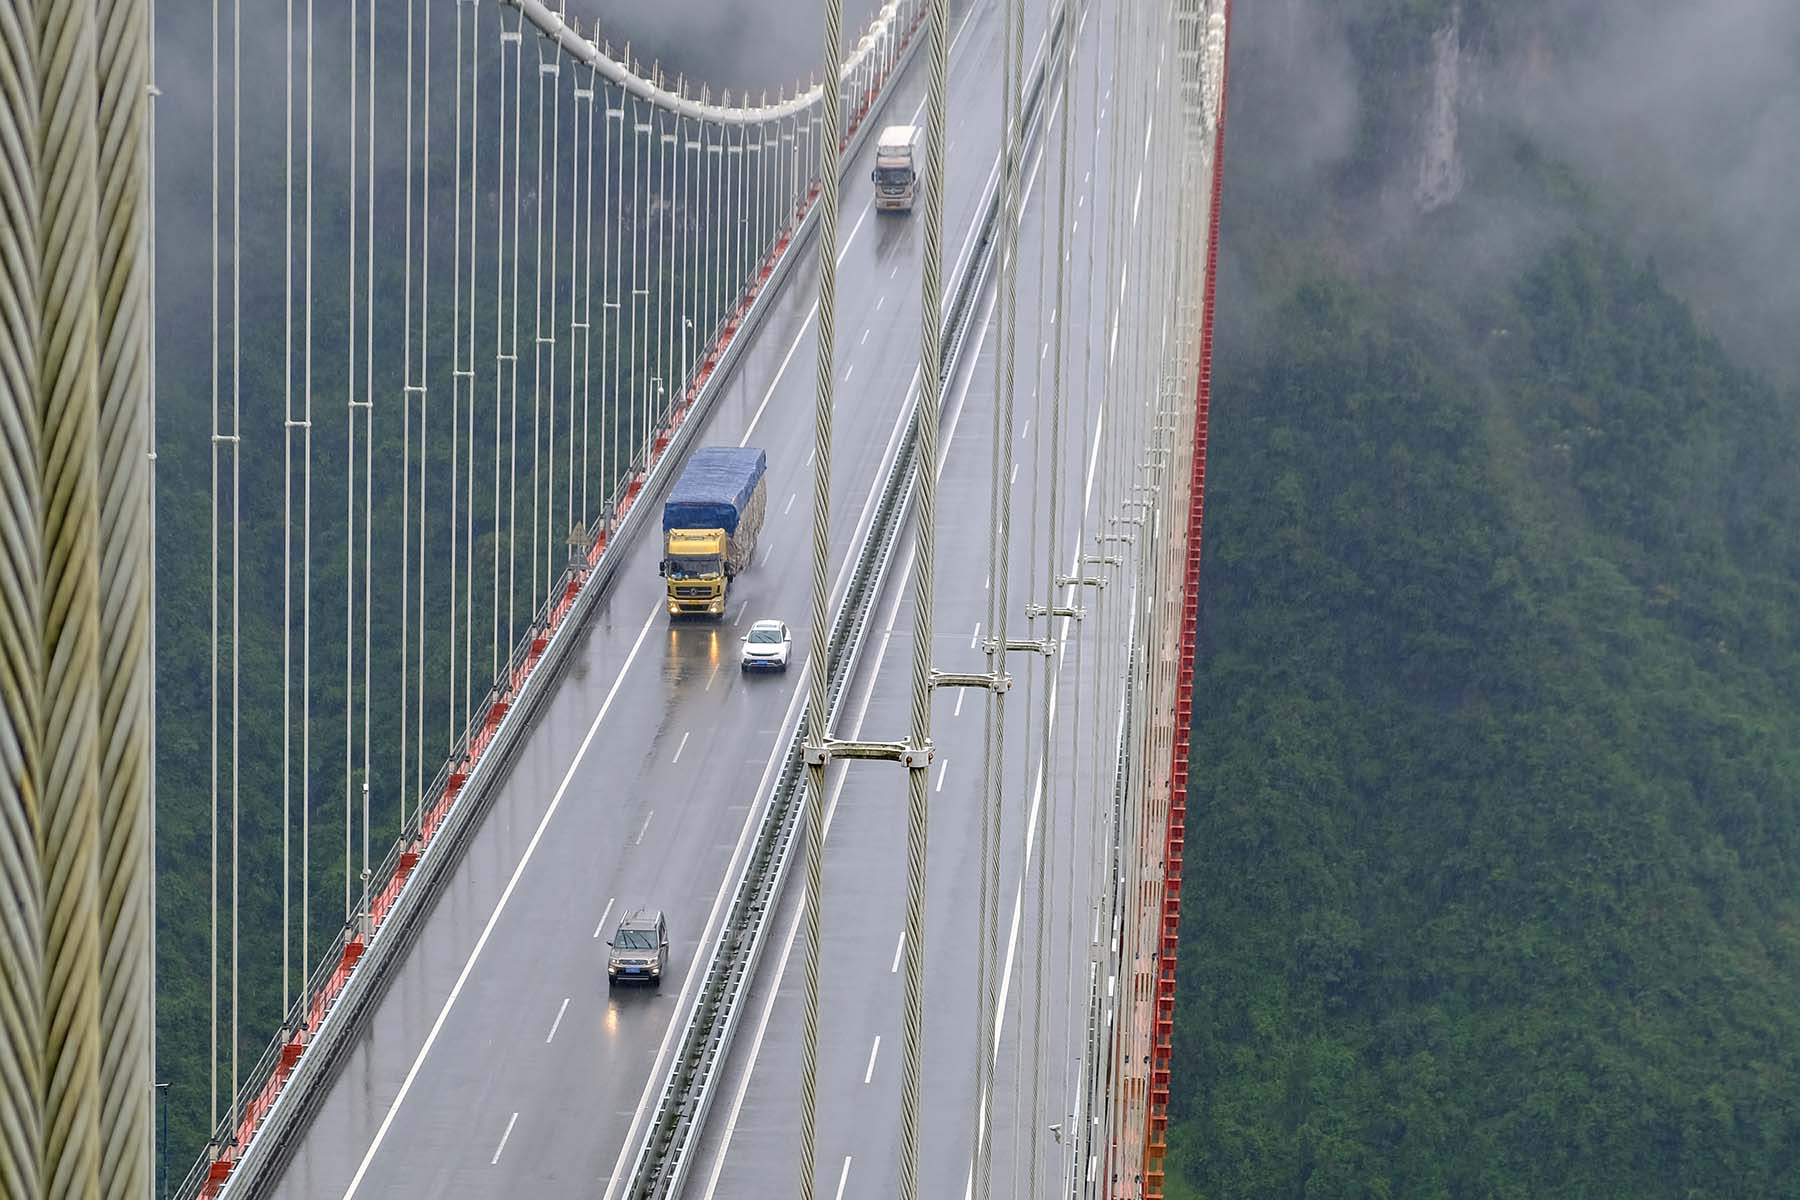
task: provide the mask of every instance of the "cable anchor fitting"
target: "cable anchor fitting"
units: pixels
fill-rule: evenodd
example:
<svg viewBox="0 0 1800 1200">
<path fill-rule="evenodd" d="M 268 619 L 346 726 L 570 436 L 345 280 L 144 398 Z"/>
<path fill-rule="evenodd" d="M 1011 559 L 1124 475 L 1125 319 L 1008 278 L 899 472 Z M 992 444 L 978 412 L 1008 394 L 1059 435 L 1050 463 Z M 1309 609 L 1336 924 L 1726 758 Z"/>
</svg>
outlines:
<svg viewBox="0 0 1800 1200">
<path fill-rule="evenodd" d="M 922 747 L 906 742 L 856 741 L 827 738 L 823 743 L 808 743 L 802 748 L 805 765 L 817 767 L 827 766 L 834 759 L 860 759 L 892 761 L 910 769 L 921 769 L 929 766 L 934 756 L 934 745 L 928 740 Z"/>
<path fill-rule="evenodd" d="M 1004 672 L 978 673 L 956 673 L 931 670 L 929 684 L 932 688 L 947 687 L 986 688 L 998 694 L 1009 692 L 1012 678 Z"/>
<path fill-rule="evenodd" d="M 1040 653 L 1046 656 L 1054 655 L 1055 643 L 1049 639 L 1008 639 L 1004 648 L 1009 652 L 1029 652 Z M 1001 648 L 997 640 L 989 639 L 983 643 L 985 652 L 991 656 L 999 653 Z"/>
<path fill-rule="evenodd" d="M 1047 611 L 1044 605 L 1029 602 L 1025 607 L 1025 615 L 1029 621 L 1048 616 L 1052 618 L 1063 617 L 1079 621 L 1085 618 L 1085 609 L 1072 606 L 1050 606 Z M 1057 581 L 1058 586 L 1068 586 L 1068 581 L 1059 577 Z"/>
</svg>

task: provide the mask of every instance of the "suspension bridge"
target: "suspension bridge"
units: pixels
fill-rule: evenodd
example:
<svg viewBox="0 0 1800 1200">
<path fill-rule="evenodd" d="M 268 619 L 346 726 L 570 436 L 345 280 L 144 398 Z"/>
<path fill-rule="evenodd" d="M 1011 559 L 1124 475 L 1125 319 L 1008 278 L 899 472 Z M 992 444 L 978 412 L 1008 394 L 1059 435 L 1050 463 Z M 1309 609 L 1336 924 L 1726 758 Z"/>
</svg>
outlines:
<svg viewBox="0 0 1800 1200">
<path fill-rule="evenodd" d="M 888 0 L 850 31 L 839 0 L 819 5 L 825 80 L 753 97 L 674 77 L 541 0 L 225 4 L 161 17 L 146 0 L 0 0 L 0 477 L 7 491 L 0 591 L 6 801 L 0 831 L 0 1184 L 7 1196 L 986 1196 L 1161 1197 L 1163 1189 L 1224 122 L 1229 0 Z M 717 621 L 670 620 L 660 502 L 699 445 L 763 448 L 768 514 Z M 662 909 L 671 939 L 660 987 L 609 990 L 604 945 L 624 911 Z M 921 128 L 915 212 L 874 211 L 874 134 L 889 124 Z M 770 680 L 738 672 L 738 640 L 759 617 L 791 626 L 794 668 Z M 203 1130 L 171 1171 L 156 1122 L 180 1086 Z M 158 220 L 171 195 L 205 219 Z"/>
</svg>

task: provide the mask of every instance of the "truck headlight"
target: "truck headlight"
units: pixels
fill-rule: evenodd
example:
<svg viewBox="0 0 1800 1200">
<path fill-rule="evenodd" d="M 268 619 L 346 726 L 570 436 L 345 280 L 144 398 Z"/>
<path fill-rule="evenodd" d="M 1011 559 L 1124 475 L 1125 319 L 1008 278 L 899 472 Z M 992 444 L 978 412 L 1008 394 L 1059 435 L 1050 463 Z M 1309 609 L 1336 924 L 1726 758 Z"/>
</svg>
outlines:
<svg viewBox="0 0 1800 1200">
<path fill-rule="evenodd" d="M 722 613 L 723 608 L 723 604 L 722 600 L 714 600 L 709 606 L 709 613 L 718 614 Z"/>
</svg>

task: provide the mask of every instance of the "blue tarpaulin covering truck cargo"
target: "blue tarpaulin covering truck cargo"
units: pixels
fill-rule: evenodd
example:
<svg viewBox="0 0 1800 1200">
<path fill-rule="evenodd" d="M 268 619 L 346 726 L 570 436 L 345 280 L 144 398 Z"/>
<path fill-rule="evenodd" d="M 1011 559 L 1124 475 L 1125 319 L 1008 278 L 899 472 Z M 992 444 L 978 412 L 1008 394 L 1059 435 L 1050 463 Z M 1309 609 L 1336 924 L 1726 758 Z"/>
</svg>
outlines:
<svg viewBox="0 0 1800 1200">
<path fill-rule="evenodd" d="M 730 578 L 749 568 L 766 511 L 766 455 L 756 448 L 706 447 L 694 451 L 672 488 L 663 508 L 665 552 L 660 568 L 667 581 L 668 611 L 672 617 L 687 614 L 718 616 L 724 614 Z"/>
</svg>

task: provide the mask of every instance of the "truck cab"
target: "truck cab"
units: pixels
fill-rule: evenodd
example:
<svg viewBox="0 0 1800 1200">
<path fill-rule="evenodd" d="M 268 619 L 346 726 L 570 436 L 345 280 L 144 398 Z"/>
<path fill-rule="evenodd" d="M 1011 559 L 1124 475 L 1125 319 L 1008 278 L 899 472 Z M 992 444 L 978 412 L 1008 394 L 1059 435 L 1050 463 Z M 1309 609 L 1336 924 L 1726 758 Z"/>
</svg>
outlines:
<svg viewBox="0 0 1800 1200">
<path fill-rule="evenodd" d="M 687 530 L 669 530 L 666 538 L 663 574 L 668 581 L 669 608 L 671 615 L 686 613 L 722 614 L 729 575 L 726 559 L 726 535 L 722 529 Z"/>
<path fill-rule="evenodd" d="M 914 205 L 918 174 L 915 163 L 919 131 L 917 126 L 898 125 L 886 127 L 881 133 L 876 152 L 876 164 L 871 176 L 875 186 L 874 204 L 877 210 L 910 212 Z"/>
</svg>

